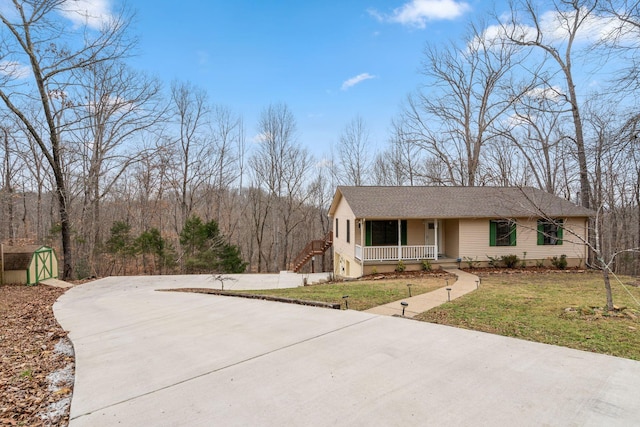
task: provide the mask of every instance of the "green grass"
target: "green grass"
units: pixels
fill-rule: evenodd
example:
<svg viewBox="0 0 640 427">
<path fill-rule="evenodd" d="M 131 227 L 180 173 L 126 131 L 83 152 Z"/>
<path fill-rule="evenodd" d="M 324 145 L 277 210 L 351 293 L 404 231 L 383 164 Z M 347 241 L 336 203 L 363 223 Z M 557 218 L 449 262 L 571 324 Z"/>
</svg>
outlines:
<svg viewBox="0 0 640 427">
<path fill-rule="evenodd" d="M 612 281 L 614 304 L 621 309 L 611 313 L 599 309 L 606 306 L 606 297 L 601 275 L 596 272 L 583 273 L 531 273 L 487 276 L 482 278 L 482 284 L 479 290 L 439 307 L 433 309 L 418 316 L 419 320 L 443 324 L 572 348 L 640 360 L 640 308 L 618 282 Z M 640 288 L 627 285 L 635 280 L 627 277 L 621 279 L 635 298 L 640 301 Z"/>
<path fill-rule="evenodd" d="M 410 277 L 398 279 L 370 280 L 323 284 L 287 289 L 278 289 L 243 291 L 233 291 L 240 293 L 275 296 L 312 301 L 316 301 L 332 303 L 340 303 L 344 309 L 343 295 L 349 295 L 348 303 L 349 309 L 364 310 L 408 297 L 408 290 L 407 283 L 412 283 L 411 292 L 413 296 L 445 286 L 445 277 L 422 276 L 424 277 Z"/>
</svg>

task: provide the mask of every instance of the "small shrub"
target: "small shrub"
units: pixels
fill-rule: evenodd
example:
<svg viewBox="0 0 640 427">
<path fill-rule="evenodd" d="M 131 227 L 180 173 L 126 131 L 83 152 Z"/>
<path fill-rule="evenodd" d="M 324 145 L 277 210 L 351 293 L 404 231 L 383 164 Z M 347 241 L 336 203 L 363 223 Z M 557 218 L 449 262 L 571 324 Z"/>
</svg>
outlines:
<svg viewBox="0 0 640 427">
<path fill-rule="evenodd" d="M 551 264 L 556 268 L 562 270 L 566 268 L 568 264 L 566 258 L 567 258 L 565 254 L 563 254 L 559 256 L 561 257 L 553 256 L 551 259 Z"/>
<path fill-rule="evenodd" d="M 421 265 L 421 269 L 424 271 L 432 271 L 432 266 L 430 261 L 425 259 L 426 260 L 422 260 Z"/>
<path fill-rule="evenodd" d="M 536 267 L 542 268 L 543 266 L 544 268 L 544 260 L 542 259 L 538 260 L 536 260 Z"/>
<path fill-rule="evenodd" d="M 479 266 L 479 262 L 477 259 L 477 257 L 473 258 L 469 257 L 463 257 L 464 262 L 466 263 L 469 269 L 471 269 Z"/>
<path fill-rule="evenodd" d="M 510 255 L 505 255 L 501 256 L 501 260 L 505 267 L 508 268 L 515 268 L 518 264 L 520 260 L 520 259 L 517 255 L 513 254 L 508 254 Z"/>
<path fill-rule="evenodd" d="M 371 274 L 378 274 L 378 271 L 376 267 L 374 266 L 371 271 Z"/>
<path fill-rule="evenodd" d="M 491 267 L 499 267 L 500 259 L 498 256 L 494 257 L 487 255 L 488 261 L 488 265 Z"/>
<path fill-rule="evenodd" d="M 406 266 L 404 262 L 401 259 L 397 264 L 395 270 L 397 272 L 403 272 L 406 270 Z"/>
<path fill-rule="evenodd" d="M 524 269 L 525 268 L 527 267 L 526 257 L 527 253 L 525 250 L 523 253 L 523 257 L 521 263 L 520 262 L 520 267 Z"/>
</svg>

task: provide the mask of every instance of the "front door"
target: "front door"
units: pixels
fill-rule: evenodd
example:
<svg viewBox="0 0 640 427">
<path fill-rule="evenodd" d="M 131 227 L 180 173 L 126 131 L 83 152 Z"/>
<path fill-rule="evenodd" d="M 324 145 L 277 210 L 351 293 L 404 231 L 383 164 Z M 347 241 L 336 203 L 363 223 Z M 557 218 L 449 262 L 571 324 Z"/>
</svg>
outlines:
<svg viewBox="0 0 640 427">
<path fill-rule="evenodd" d="M 426 227 L 425 244 L 428 245 L 434 245 L 436 244 L 435 237 L 435 225 L 433 221 L 429 221 L 431 222 L 427 222 Z"/>
<path fill-rule="evenodd" d="M 425 224 L 425 245 L 437 245 L 438 256 L 442 255 L 444 250 L 443 231 L 443 223 L 439 220 L 437 224 L 437 229 L 435 221 L 427 221 Z M 437 239 L 436 236 L 436 231 L 437 233 Z"/>
</svg>

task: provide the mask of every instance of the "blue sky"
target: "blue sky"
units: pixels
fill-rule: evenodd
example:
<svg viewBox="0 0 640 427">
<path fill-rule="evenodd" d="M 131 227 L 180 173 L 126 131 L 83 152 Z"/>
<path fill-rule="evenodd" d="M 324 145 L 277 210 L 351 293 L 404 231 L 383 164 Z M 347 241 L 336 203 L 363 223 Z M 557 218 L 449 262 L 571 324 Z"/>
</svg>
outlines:
<svg viewBox="0 0 640 427">
<path fill-rule="evenodd" d="M 212 102 L 226 106 L 243 115 L 248 139 L 257 134 L 257 123 L 261 110 L 271 103 L 286 103 L 297 119 L 299 141 L 318 157 L 328 152 L 331 144 L 336 144 L 345 125 L 359 114 L 368 126 L 372 145 L 382 147 L 388 138 L 391 119 L 396 113 L 403 98 L 425 80 L 418 72 L 425 43 L 461 39 L 468 21 L 488 8 L 488 2 L 443 0 L 256 1 L 252 0 L 214 1 L 180 1 L 139 0 L 130 4 L 137 11 L 133 31 L 140 36 L 139 54 L 133 61 L 135 66 L 159 77 L 168 88 L 173 79 L 190 82 L 207 90 Z"/>
<path fill-rule="evenodd" d="M 243 117 L 248 141 L 260 133 L 257 124 L 261 111 L 272 103 L 285 103 L 297 119 L 299 143 L 307 147 L 320 160 L 337 144 L 345 126 L 357 116 L 361 117 L 370 131 L 372 151 L 384 147 L 390 135 L 391 123 L 407 95 L 428 82 L 419 71 L 426 43 L 437 45 L 453 42 L 461 46 L 468 35 L 468 23 L 473 20 L 478 26 L 484 21 L 488 27 L 480 29 L 486 38 L 498 37 L 501 30 L 492 22 L 487 13 L 494 10 L 499 16 L 508 9 L 506 0 L 491 2 L 479 0 L 273 0 L 269 2 L 252 0 L 198 1 L 137 0 L 128 4 L 137 13 L 131 29 L 141 42 L 131 62 L 134 67 L 157 77 L 162 81 L 167 92 L 173 80 L 188 82 L 207 91 L 211 102 L 228 107 Z M 615 68 L 627 66 L 625 62 L 583 53 L 573 56 L 574 76 L 581 97 L 589 97 L 592 92 L 605 93 L 613 80 Z M 126 0 L 69 0 L 61 5 L 63 17 L 79 25 L 86 23 L 95 28 Z M 583 25 L 573 45 L 588 48 L 608 35 L 618 21 L 592 14 Z M 561 45 L 566 42 L 566 33 L 562 31 L 558 15 L 550 10 L 552 1 L 534 2 L 540 9 L 540 23 L 545 41 Z M 20 79 L 28 77 L 29 68 L 17 58 L 0 59 L 0 73 Z M 535 32 L 529 21 L 519 25 L 523 37 L 535 37 Z M 0 0 L 0 8 L 10 10 L 9 0 Z M 534 63 L 542 58 L 538 55 L 528 57 Z M 562 92 L 564 84 L 558 79 L 558 90 Z M 636 33 L 629 33 L 632 44 Z"/>
</svg>

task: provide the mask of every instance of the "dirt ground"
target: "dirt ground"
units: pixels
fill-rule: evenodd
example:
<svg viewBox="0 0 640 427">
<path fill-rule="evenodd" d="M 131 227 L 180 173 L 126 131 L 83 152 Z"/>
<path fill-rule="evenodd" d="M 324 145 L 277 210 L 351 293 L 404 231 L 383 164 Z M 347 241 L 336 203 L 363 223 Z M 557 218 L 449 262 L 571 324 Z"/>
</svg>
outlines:
<svg viewBox="0 0 640 427">
<path fill-rule="evenodd" d="M 64 331 L 58 324 L 53 314 L 52 307 L 56 299 L 66 290 L 40 285 L 28 287 L 23 285 L 0 285 L 0 426 L 67 426 L 68 422 L 74 375 L 74 355 L 72 346 Z"/>
</svg>

